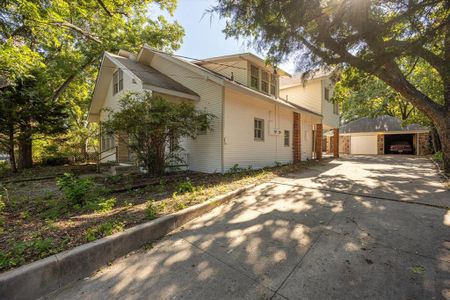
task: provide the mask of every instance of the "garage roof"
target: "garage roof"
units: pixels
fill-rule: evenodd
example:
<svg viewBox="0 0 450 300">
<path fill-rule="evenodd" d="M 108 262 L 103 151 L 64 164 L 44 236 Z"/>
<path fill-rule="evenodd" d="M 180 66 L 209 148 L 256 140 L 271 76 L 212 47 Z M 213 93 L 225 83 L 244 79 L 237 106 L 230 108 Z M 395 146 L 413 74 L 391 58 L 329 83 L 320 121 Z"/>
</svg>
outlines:
<svg viewBox="0 0 450 300">
<path fill-rule="evenodd" d="M 381 116 L 374 118 L 364 117 L 348 123 L 340 127 L 340 133 L 348 133 L 371 132 L 378 132 L 401 131 L 408 131 L 429 130 L 425 127 L 417 124 L 411 124 L 403 126 L 401 120 L 397 118 L 390 116 Z"/>
</svg>

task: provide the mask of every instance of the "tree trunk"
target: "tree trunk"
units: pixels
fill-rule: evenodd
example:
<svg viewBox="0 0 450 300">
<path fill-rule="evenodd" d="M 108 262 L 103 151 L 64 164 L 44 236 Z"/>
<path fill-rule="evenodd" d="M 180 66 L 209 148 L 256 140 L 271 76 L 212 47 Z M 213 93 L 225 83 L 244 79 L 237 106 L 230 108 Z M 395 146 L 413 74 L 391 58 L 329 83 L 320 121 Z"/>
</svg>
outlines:
<svg viewBox="0 0 450 300">
<path fill-rule="evenodd" d="M 10 124 L 9 129 L 9 159 L 11 170 L 14 174 L 15 173 L 17 172 L 17 168 L 16 164 L 14 148 L 14 129 L 12 125 L 13 124 Z"/>
<path fill-rule="evenodd" d="M 439 122 L 435 122 L 441 144 L 443 155 L 444 172 L 447 174 L 450 174 L 450 116 L 449 114 L 445 114 L 442 119 L 443 120 L 439 120 Z"/>
<path fill-rule="evenodd" d="M 439 137 L 437 130 L 435 126 L 433 126 L 431 130 L 432 130 L 431 133 L 432 137 L 433 151 L 434 153 L 438 152 L 442 150 L 440 142 Z"/>
<path fill-rule="evenodd" d="M 19 137 L 19 168 L 22 169 L 26 168 L 30 168 L 33 166 L 32 157 L 32 140 L 31 129 L 29 125 L 24 125 L 26 126 L 21 126 L 21 133 Z"/>
</svg>

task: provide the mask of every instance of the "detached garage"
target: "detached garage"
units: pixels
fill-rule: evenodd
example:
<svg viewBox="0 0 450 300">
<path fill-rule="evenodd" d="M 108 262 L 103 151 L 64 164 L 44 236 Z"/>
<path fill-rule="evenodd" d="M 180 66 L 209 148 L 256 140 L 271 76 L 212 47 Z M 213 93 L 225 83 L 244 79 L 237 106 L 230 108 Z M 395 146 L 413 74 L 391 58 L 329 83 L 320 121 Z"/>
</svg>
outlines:
<svg viewBox="0 0 450 300">
<path fill-rule="evenodd" d="M 340 127 L 339 132 L 339 151 L 344 154 L 354 154 L 377 155 L 392 154 L 405 155 L 423 155 L 430 154 L 430 137 L 428 128 L 415 124 L 403 126 L 401 120 L 390 116 L 382 116 L 375 118 L 370 118 L 366 117 L 348 123 Z"/>
</svg>

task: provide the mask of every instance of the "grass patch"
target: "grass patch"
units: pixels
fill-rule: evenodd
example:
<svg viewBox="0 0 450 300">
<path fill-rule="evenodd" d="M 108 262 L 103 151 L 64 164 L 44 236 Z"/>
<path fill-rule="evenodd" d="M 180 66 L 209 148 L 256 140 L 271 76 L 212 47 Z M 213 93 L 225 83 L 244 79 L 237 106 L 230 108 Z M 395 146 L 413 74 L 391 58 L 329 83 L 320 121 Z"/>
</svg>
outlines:
<svg viewBox="0 0 450 300">
<path fill-rule="evenodd" d="M 85 235 L 87 243 L 88 242 L 94 241 L 94 240 L 105 237 L 124 230 L 124 224 L 123 222 L 113 221 L 108 221 L 87 229 Z"/>
</svg>

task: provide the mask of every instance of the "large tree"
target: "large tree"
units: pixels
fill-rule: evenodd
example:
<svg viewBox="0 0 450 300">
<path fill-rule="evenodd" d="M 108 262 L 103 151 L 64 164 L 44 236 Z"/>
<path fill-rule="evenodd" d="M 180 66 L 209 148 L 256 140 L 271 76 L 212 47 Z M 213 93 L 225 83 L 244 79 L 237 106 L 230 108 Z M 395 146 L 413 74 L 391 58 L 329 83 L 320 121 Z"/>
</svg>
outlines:
<svg viewBox="0 0 450 300">
<path fill-rule="evenodd" d="M 71 96 L 68 92 L 68 87 L 78 79 L 82 79 L 83 87 L 89 91 L 83 94 L 89 95 L 95 80 L 95 72 L 91 71 L 99 63 L 101 55 L 104 51 L 116 52 L 120 49 L 135 51 L 145 43 L 157 48 L 171 51 L 179 48 L 183 35 L 183 30 L 177 22 L 170 23 L 162 16 L 152 15 L 155 6 L 172 13 L 176 6 L 176 0 L 92 0 L 78 1 L 56 0 L 5 0 L 0 2 L 0 63 L 0 89 L 14 87 L 19 94 L 17 82 L 28 76 L 28 64 L 30 55 L 39 56 L 40 60 L 45 66 L 45 76 L 48 80 L 44 83 L 35 80 L 37 90 L 45 88 L 46 101 L 52 101 L 56 104 L 65 104 L 70 111 L 71 107 Z M 27 138 L 18 139 L 20 155 L 26 161 L 23 166 L 31 166 L 31 151 L 20 149 L 30 149 L 32 135 L 25 135 L 19 132 L 20 136 Z M 74 111 L 69 116 L 80 117 L 84 112 Z M 75 106 L 75 109 L 87 106 L 83 104 Z M 19 54 L 28 58 L 23 60 L 18 57 Z M 10 55 L 4 60 L 5 54 Z M 27 52 L 20 52 L 23 48 Z M 85 102 L 84 98 L 79 100 Z"/>
<path fill-rule="evenodd" d="M 349 65 L 378 78 L 390 86 L 408 101 L 432 120 L 438 131 L 442 143 L 445 170 L 450 174 L 450 2 L 443 0 L 311 0 L 218 0 L 218 4 L 212 10 L 228 20 L 225 31 L 228 36 L 251 36 L 261 50 L 267 50 L 271 58 L 276 62 L 298 54 L 300 66 L 310 69 L 325 65 Z M 440 93 L 442 101 L 428 94 L 406 77 L 409 70 L 402 68 L 401 59 L 420 59 L 438 74 L 438 78 L 442 83 Z"/>
</svg>

